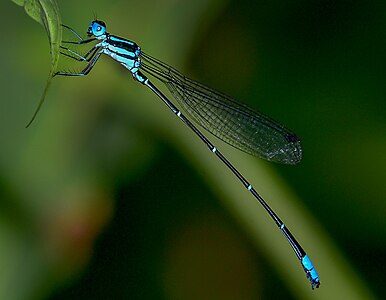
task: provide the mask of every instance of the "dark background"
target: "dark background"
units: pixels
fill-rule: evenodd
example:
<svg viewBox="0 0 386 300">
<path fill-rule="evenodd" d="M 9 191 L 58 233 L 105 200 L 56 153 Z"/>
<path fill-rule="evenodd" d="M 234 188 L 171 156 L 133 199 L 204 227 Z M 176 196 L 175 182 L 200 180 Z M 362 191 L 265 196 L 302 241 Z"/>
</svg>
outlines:
<svg viewBox="0 0 386 300">
<path fill-rule="evenodd" d="M 385 231 L 386 163 L 385 108 L 386 84 L 386 1 L 219 1 L 154 1 L 59 1 L 62 21 L 83 34 L 95 14 L 107 23 L 108 31 L 134 40 L 148 53 L 174 66 L 189 76 L 229 94 L 285 124 L 302 138 L 304 160 L 298 166 L 283 166 L 253 158 L 207 135 L 248 179 L 285 222 L 310 256 L 320 275 L 321 287 L 313 292 L 294 254 L 282 235 L 259 205 L 199 141 L 155 96 L 134 81 L 128 73 L 110 59 L 103 57 L 87 78 L 55 78 L 41 112 L 30 128 L 24 128 L 35 108 L 43 90 L 50 63 L 47 37 L 42 27 L 27 16 L 22 8 L 7 0 L 0 3 L 2 36 L 1 56 L 0 151 L 0 299 L 298 299 L 355 299 L 384 298 L 386 236 Z M 78 69 L 78 64 L 62 59 L 63 68 Z"/>
</svg>

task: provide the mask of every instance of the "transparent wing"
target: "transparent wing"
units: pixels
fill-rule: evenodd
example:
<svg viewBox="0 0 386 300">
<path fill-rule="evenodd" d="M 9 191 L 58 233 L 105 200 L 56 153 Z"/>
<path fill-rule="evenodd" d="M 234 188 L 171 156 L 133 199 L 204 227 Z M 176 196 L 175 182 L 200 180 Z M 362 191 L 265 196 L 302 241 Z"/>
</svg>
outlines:
<svg viewBox="0 0 386 300">
<path fill-rule="evenodd" d="M 265 159 L 271 161 L 288 164 L 296 164 L 302 159 L 302 151 L 299 138 L 292 132 L 287 129 L 282 125 L 268 117 L 236 101 L 232 98 L 191 79 L 186 77 L 173 68 L 146 53 L 142 52 L 141 57 L 141 69 L 163 82 L 178 101 L 184 110 L 195 122 L 220 139 L 233 146 L 245 152 Z"/>
</svg>

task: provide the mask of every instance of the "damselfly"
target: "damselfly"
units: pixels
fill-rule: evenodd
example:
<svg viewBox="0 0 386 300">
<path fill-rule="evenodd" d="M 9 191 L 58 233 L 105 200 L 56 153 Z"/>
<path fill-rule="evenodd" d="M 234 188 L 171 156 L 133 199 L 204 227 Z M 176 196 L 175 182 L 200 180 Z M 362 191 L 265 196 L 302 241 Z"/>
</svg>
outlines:
<svg viewBox="0 0 386 300">
<path fill-rule="evenodd" d="M 150 75 L 164 83 L 191 119 L 208 131 L 225 142 L 247 153 L 272 161 L 288 164 L 296 164 L 301 160 L 302 156 L 300 141 L 296 135 L 277 122 L 262 114 L 252 110 L 248 107 L 235 101 L 234 99 L 191 79 L 186 77 L 173 68 L 142 51 L 140 47 L 134 42 L 108 33 L 104 21 L 96 20 L 91 22 L 87 31 L 88 39 L 84 39 L 70 27 L 63 25 L 63 27 L 69 30 L 77 37 L 78 41 L 63 41 L 63 44 L 85 44 L 95 41 L 97 42 L 84 56 L 67 47 L 61 46 L 62 54 L 74 59 L 88 63 L 80 73 L 58 72 L 54 75 L 71 76 L 84 76 L 90 72 L 102 54 L 106 54 L 115 60 L 128 70 L 135 80 L 147 87 L 159 97 L 173 113 L 181 119 L 232 172 L 251 194 L 258 200 L 280 229 L 293 249 L 314 289 L 319 287 L 320 283 L 319 277 L 311 261 L 306 253 L 289 230 L 253 187 L 229 161 L 183 113 L 150 81 L 146 75 Z"/>
</svg>

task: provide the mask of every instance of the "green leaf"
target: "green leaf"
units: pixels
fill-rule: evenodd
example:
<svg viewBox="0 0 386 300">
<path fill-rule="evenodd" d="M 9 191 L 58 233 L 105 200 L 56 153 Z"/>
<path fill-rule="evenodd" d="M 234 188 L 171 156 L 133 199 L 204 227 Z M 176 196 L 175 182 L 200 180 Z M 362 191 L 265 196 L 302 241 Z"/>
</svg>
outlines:
<svg viewBox="0 0 386 300">
<path fill-rule="evenodd" d="M 59 12 L 59 8 L 57 4 L 56 0 L 11 0 L 21 6 L 23 6 L 27 14 L 33 19 L 38 22 L 44 27 L 48 37 L 50 46 L 51 60 L 51 65 L 49 74 L 46 85 L 41 98 L 39 102 L 38 106 L 33 115 L 30 121 L 26 127 L 27 127 L 32 123 L 40 109 L 45 99 L 46 94 L 50 85 L 54 74 L 57 68 L 59 59 L 60 49 L 60 44 L 62 37 L 61 25 L 61 21 Z"/>
</svg>

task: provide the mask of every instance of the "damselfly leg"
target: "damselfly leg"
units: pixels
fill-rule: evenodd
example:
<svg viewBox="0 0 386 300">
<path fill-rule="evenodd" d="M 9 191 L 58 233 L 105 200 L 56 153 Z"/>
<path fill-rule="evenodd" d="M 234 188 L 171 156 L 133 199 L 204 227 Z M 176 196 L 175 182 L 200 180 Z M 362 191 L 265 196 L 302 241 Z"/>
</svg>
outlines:
<svg viewBox="0 0 386 300">
<path fill-rule="evenodd" d="M 77 73 L 73 72 L 67 72 L 59 71 L 54 74 L 54 76 L 60 75 L 61 76 L 83 76 L 88 74 L 94 66 L 100 57 L 102 53 L 97 51 L 102 49 L 97 46 L 92 47 L 84 56 L 75 51 L 67 47 L 60 46 L 61 49 L 68 52 L 68 53 L 61 51 L 60 53 L 72 59 L 82 62 L 88 62 L 88 63 L 83 70 Z M 85 44 L 92 42 L 96 40 L 95 38 L 85 40 L 74 30 L 70 27 L 62 24 L 62 28 L 63 27 L 67 29 L 77 37 L 80 41 L 62 41 L 62 43 L 70 44 L 74 44 L 78 45 Z"/>
</svg>

